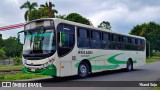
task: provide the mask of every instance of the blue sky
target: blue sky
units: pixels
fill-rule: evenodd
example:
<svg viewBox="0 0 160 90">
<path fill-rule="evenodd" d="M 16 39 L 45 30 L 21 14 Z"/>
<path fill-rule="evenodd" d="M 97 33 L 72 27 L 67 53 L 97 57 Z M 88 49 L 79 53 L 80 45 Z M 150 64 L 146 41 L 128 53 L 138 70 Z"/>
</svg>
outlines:
<svg viewBox="0 0 160 90">
<path fill-rule="evenodd" d="M 104 21 L 108 21 L 111 23 L 112 31 L 114 31 L 124 33 L 126 34 L 130 32 L 130 31 L 135 25 L 140 24 L 146 22 L 146 23 L 152 21 L 159 23 L 160 19 L 160 0 L 50 0 L 51 1 L 56 5 L 55 9 L 58 10 L 59 13 L 57 14 L 68 14 L 74 12 L 78 13 L 87 18 L 92 22 L 95 27 L 97 27 L 100 22 Z M 25 10 L 26 9 L 22 10 L 19 8 L 25 1 L 26 3 L 27 0 L 2 0 L 4 1 L 0 3 L 0 27 L 8 25 L 16 24 L 25 22 L 24 17 Z M 4 40 L 5 39 L 11 36 L 16 36 L 18 31 L 23 30 L 23 28 L 19 28 L 21 29 L 15 29 L 8 31 L 0 31 L 3 35 Z M 28 0 L 29 1 L 32 2 L 38 2 L 39 5 L 44 3 L 49 0 Z"/>
</svg>

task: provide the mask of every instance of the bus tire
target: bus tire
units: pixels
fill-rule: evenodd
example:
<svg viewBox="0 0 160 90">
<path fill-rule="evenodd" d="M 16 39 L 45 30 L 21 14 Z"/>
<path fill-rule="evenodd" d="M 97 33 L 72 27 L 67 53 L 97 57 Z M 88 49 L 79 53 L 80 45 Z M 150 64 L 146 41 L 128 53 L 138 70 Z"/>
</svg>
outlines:
<svg viewBox="0 0 160 90">
<path fill-rule="evenodd" d="M 126 70 L 129 71 L 127 72 L 133 71 L 133 63 L 131 59 L 130 58 L 127 62 Z"/>
<path fill-rule="evenodd" d="M 81 62 L 78 68 L 78 77 L 81 78 L 86 78 L 89 74 L 89 67 L 87 63 L 83 62 Z"/>
</svg>

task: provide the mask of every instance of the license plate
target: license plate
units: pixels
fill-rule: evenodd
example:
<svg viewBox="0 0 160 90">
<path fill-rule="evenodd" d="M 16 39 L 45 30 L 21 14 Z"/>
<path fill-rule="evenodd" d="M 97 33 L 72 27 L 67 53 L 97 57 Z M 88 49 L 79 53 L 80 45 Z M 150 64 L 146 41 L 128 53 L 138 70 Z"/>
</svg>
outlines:
<svg viewBox="0 0 160 90">
<path fill-rule="evenodd" d="M 31 71 L 35 72 L 35 69 L 31 69 Z"/>
</svg>

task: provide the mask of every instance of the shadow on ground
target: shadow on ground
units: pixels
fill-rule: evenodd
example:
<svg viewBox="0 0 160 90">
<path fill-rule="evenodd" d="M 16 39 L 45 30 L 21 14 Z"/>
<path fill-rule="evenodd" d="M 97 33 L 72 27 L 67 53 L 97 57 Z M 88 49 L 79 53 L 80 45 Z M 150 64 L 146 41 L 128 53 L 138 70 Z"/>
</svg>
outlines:
<svg viewBox="0 0 160 90">
<path fill-rule="evenodd" d="M 28 82 L 42 82 L 45 83 L 43 82 L 51 83 L 49 82 L 53 83 L 56 82 L 54 83 L 59 82 L 65 82 L 75 80 L 81 80 L 80 77 L 79 79 L 77 75 L 73 76 L 64 77 L 56 78 L 50 78 L 44 79 L 32 80 Z M 92 78 L 99 77 L 107 75 L 118 74 L 122 73 L 126 73 L 128 72 L 124 69 L 119 69 L 121 70 L 116 70 L 106 71 L 95 73 L 90 74 L 87 78 Z M 133 69 L 135 70 L 131 72 L 140 71 L 141 71 L 141 69 Z M 85 79 L 84 77 L 83 79 Z"/>
</svg>

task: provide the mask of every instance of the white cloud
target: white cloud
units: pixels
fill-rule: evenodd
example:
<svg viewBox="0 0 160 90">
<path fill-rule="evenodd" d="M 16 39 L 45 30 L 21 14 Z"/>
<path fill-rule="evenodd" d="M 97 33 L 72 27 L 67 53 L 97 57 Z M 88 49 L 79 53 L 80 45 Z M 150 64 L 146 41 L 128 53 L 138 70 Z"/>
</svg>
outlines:
<svg viewBox="0 0 160 90">
<path fill-rule="evenodd" d="M 55 9 L 58 10 L 59 14 L 68 14 L 74 12 L 76 12 L 87 18 L 96 26 L 101 22 L 105 20 L 110 22 L 112 27 L 112 30 L 124 33 L 128 33 L 135 25 L 140 24 L 146 22 L 153 21 L 158 22 L 158 20 L 160 16 L 159 11 L 160 13 L 160 0 L 114 0 L 100 0 L 102 1 L 94 0 L 85 0 L 85 2 L 80 0 L 79 1 L 71 0 L 55 0 L 52 2 L 56 5 Z M 25 22 L 24 19 L 24 15 L 25 9 L 21 11 L 19 7 L 28 0 L 4 0 L 4 1 L 0 3 L 0 27 L 3 26 L 15 24 Z M 3 38 L 7 38 L 10 36 L 16 36 L 16 33 L 21 29 L 15 29 L 15 30 L 0 32 L 1 33 L 3 33 Z M 49 0 L 30 0 L 30 2 L 38 2 L 39 5 L 44 3 Z"/>
<path fill-rule="evenodd" d="M 137 23 L 135 22 L 140 23 L 148 22 L 153 20 L 153 21 L 157 19 L 158 19 L 160 14 L 159 15 L 160 10 L 160 6 L 155 6 L 157 7 L 145 7 L 134 12 L 130 12 L 130 14 L 128 16 L 127 21 L 132 22 L 134 22 Z"/>
</svg>

